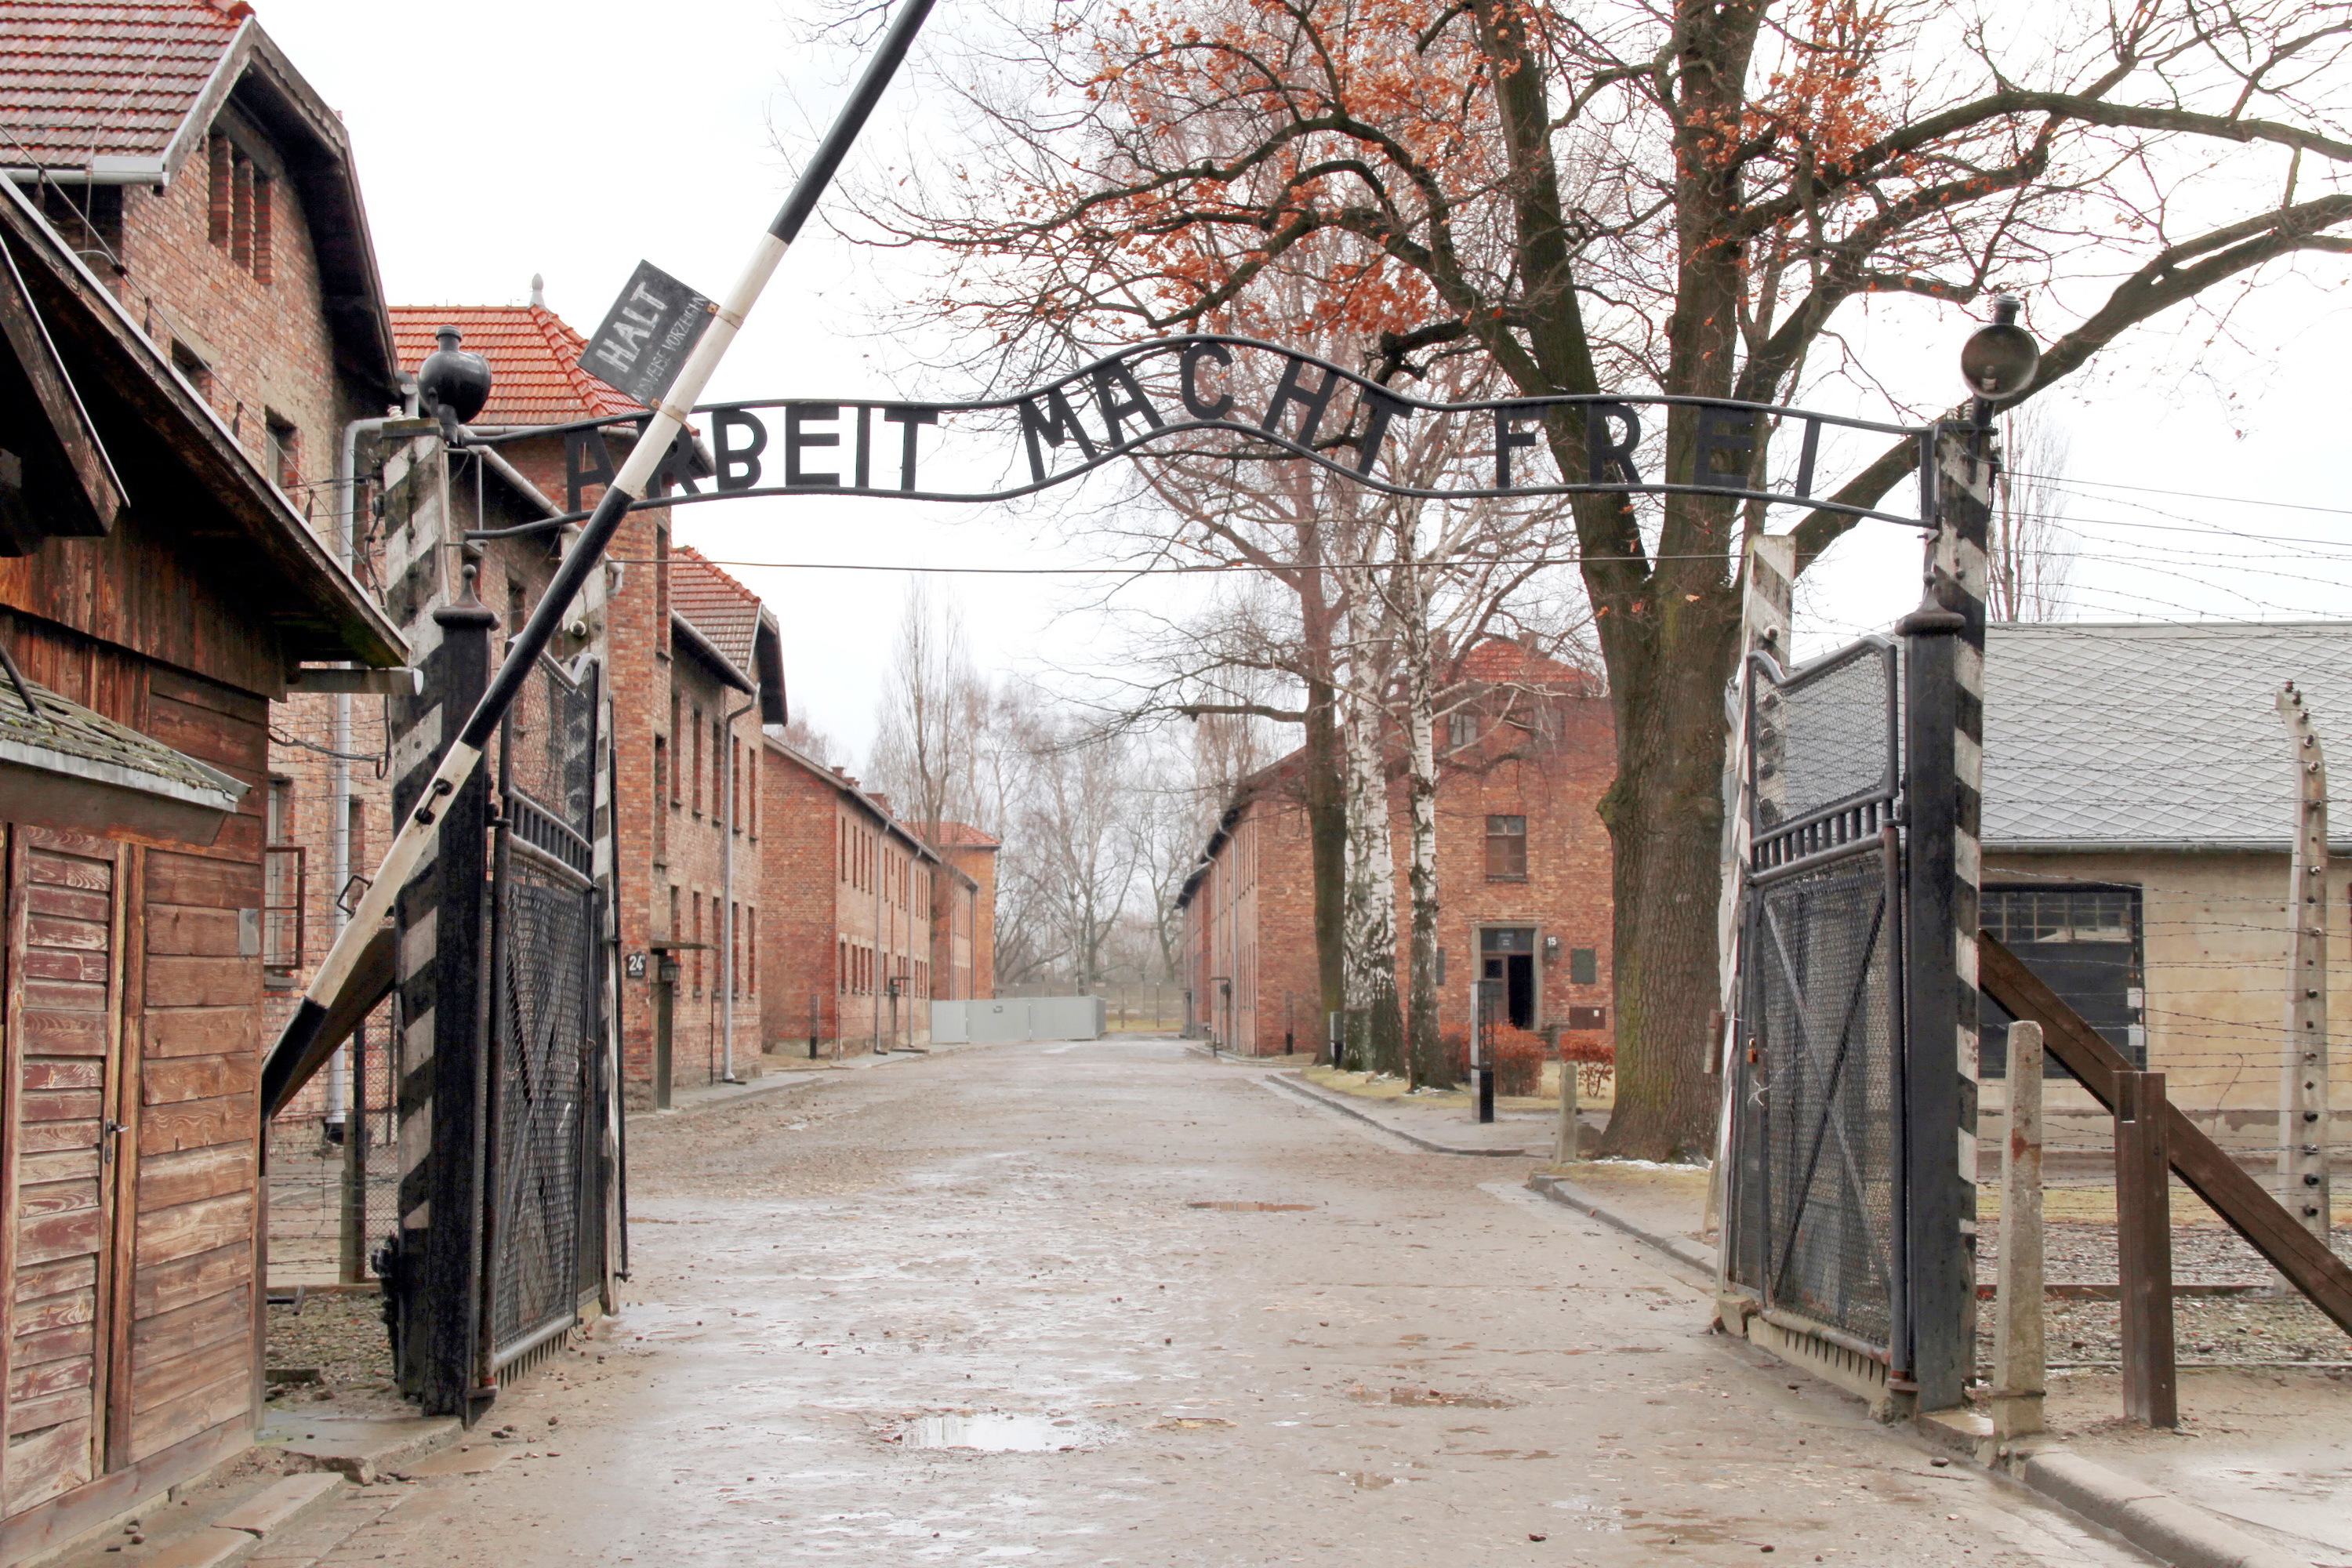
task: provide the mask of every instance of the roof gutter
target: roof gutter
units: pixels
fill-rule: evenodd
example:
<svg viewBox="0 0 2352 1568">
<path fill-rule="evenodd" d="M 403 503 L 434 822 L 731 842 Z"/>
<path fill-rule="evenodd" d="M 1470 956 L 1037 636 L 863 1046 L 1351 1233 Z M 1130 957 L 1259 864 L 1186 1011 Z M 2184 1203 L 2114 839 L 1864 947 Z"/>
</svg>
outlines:
<svg viewBox="0 0 2352 1568">
<path fill-rule="evenodd" d="M 6 178 L 19 184 L 58 184 L 142 186 L 151 185 L 162 188 L 168 184 L 168 166 L 165 158 L 98 155 L 82 166 L 6 165 L 0 170 Z"/>
<path fill-rule="evenodd" d="M 1982 854 L 2060 854 L 2094 855 L 2126 853 L 2195 853 L 2287 854 L 2291 847 L 2288 839 L 2147 840 L 1983 840 Z M 2333 837 L 2330 847 L 2339 851 L 2352 849 L 2352 837 Z"/>
</svg>

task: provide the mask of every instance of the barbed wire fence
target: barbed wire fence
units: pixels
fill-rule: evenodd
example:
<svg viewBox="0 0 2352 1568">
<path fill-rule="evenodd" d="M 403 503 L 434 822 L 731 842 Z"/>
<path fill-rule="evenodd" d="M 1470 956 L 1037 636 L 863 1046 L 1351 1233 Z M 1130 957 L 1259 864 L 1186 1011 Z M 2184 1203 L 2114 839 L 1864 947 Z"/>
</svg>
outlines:
<svg viewBox="0 0 2352 1568">
<path fill-rule="evenodd" d="M 2283 628 L 2189 626 L 2215 669 L 2231 671 L 2221 720 L 2199 710 L 2152 715 L 2084 683 L 2080 701 L 2042 689 L 2030 700 L 2042 730 L 2003 737 L 2000 638 L 1988 652 L 1986 851 L 1981 922 L 2140 1070 L 2164 1075 L 2168 1100 L 2294 1213 L 2306 1207 L 2307 1145 L 2335 1173 L 2329 1238 L 2338 1256 L 2352 1256 L 2352 1118 L 2340 1090 L 2331 1114 L 2314 1126 L 2295 1113 L 2288 1077 L 2308 1075 L 2293 1008 L 2311 979 L 2294 964 L 2298 892 L 2288 847 L 2298 827 L 2297 757 L 2270 703 L 2279 680 L 2242 668 L 2316 654 L 2326 695 L 2313 698 L 2337 737 L 2351 729 L 2352 626 L 2294 627 L 2295 650 L 2280 653 Z M 2045 1249 L 2052 1370 L 2095 1371 L 2120 1365 L 2115 1120 L 2053 1061 L 2045 1086 Z M 2176 1176 L 2169 1184 L 2179 1365 L 2352 1367 L 2352 1340 L 2301 1296 Z M 2049 763 L 2040 788 L 2083 826 L 2074 841 L 2001 847 L 2002 742 L 2021 744 L 2078 721 L 2089 743 Z M 2001 1240 L 1999 1181 L 2006 1123 L 2005 1013 L 1987 998 L 1980 1064 L 1979 1292 L 1990 1293 Z M 2338 838 L 2315 874 L 2315 915 L 2335 988 L 2352 994 L 2352 799 L 2331 798 Z M 1990 1368 L 1992 1312 L 1979 1315 L 1979 1368 Z M 2189 734 L 2207 755 L 2168 758 L 2167 747 Z M 2352 747 L 2337 743 L 2327 759 L 2352 778 Z"/>
</svg>

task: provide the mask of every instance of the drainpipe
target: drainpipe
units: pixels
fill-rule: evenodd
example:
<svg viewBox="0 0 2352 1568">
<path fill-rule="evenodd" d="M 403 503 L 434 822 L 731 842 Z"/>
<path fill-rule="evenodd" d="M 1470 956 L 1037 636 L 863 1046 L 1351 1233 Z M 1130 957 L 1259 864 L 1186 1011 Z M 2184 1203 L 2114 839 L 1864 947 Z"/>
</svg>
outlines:
<svg viewBox="0 0 2352 1568">
<path fill-rule="evenodd" d="M 884 888 L 887 878 L 886 856 L 889 840 L 887 812 L 881 812 L 882 826 L 877 836 L 877 851 L 874 860 L 874 931 L 876 938 L 876 963 L 871 976 L 872 1049 L 877 1058 L 882 1054 L 882 1001 L 887 973 L 884 920 Z"/>
<path fill-rule="evenodd" d="M 721 946 L 722 986 L 722 1082 L 741 1083 L 735 1071 L 733 1047 L 735 1021 L 735 901 L 732 895 L 736 848 L 735 839 L 737 766 L 734 752 L 736 722 L 757 705 L 757 697 L 724 717 L 728 746 L 722 831 Z"/>
<path fill-rule="evenodd" d="M 338 692 L 332 698 L 330 821 L 331 877 L 330 905 L 337 934 L 349 921 L 340 898 L 352 874 L 351 826 L 352 776 L 348 756 L 352 744 L 351 695 Z M 335 489 L 340 504 L 333 546 L 338 562 L 350 573 L 355 561 L 358 441 L 364 436 L 380 432 L 391 418 L 379 416 L 347 422 L 339 449 Z M 343 1139 L 352 1135 L 346 1122 L 351 1096 L 349 1047 L 338 1047 L 329 1062 L 327 1125 L 343 1130 Z"/>
</svg>

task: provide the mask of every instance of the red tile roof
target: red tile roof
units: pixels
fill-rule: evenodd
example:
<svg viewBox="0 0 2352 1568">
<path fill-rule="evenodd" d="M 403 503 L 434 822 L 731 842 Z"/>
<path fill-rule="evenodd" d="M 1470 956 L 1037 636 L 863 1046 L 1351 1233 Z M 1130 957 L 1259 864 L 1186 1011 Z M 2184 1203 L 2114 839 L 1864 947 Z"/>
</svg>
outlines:
<svg viewBox="0 0 2352 1568">
<path fill-rule="evenodd" d="M 673 546 L 669 553 L 671 609 L 741 672 L 756 680 L 755 648 L 761 605 L 757 595 L 688 546 Z"/>
<path fill-rule="evenodd" d="M 1516 640 L 1496 636 L 1475 646 L 1463 658 L 1462 678 L 1479 682 L 1570 688 L 1581 694 L 1593 689 L 1590 674 L 1533 651 Z"/>
<path fill-rule="evenodd" d="M 489 401 L 473 423 L 487 426 L 538 426 L 640 412 L 640 406 L 578 366 L 586 340 L 543 305 L 517 306 L 396 306 L 391 311 L 402 367 L 412 374 L 436 346 L 435 334 L 440 326 L 455 326 L 463 335 L 463 346 L 488 358 L 494 377 Z"/>
<path fill-rule="evenodd" d="M 941 821 L 932 842 L 942 847 L 971 847 L 1001 848 L 1001 840 L 970 825 L 959 822 Z"/>
<path fill-rule="evenodd" d="M 96 155 L 156 158 L 164 153 L 252 8 L 241 0 L 9 0 L 0 6 L 0 164 L 81 169 Z"/>
</svg>

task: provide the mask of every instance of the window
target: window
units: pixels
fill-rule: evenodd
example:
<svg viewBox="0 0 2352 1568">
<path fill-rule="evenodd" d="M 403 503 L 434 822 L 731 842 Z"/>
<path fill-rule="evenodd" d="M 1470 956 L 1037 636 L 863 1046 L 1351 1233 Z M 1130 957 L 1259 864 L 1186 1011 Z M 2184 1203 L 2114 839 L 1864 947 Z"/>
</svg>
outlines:
<svg viewBox="0 0 2352 1568">
<path fill-rule="evenodd" d="M 667 778 L 669 799 L 674 808 L 682 803 L 682 784 L 680 773 L 684 748 L 680 744 L 672 755 Z M 680 720 L 680 698 L 674 691 L 671 698 L 669 731 L 672 737 L 678 737 Z"/>
<path fill-rule="evenodd" d="M 294 987 L 302 961 L 306 858 L 303 847 L 289 842 L 294 824 L 294 784 L 289 778 L 271 778 L 266 797 L 262 962 L 264 985 L 272 988 Z"/>
<path fill-rule="evenodd" d="M 1580 985 L 1598 984 L 1597 950 L 1588 947 L 1570 949 L 1570 977 L 1572 984 Z"/>
<path fill-rule="evenodd" d="M 654 739 L 653 754 L 653 768 L 655 797 L 658 802 L 664 790 L 670 790 L 674 801 L 675 794 L 670 775 L 671 763 L 667 738 L 657 735 Z M 666 816 L 657 810 L 654 815 L 654 859 L 666 863 Z"/>
<path fill-rule="evenodd" d="M 702 994 L 704 975 L 704 951 L 700 945 L 704 941 L 703 900 L 698 891 L 689 895 L 692 919 L 691 940 L 696 945 L 691 951 L 691 994 L 698 997 Z"/>
<path fill-rule="evenodd" d="M 214 381 L 210 367 L 196 351 L 185 342 L 174 341 L 171 348 L 171 358 L 173 366 L 200 396 L 208 403 L 212 400 Z"/>
<path fill-rule="evenodd" d="M 755 996 L 760 987 L 760 968 L 757 925 L 758 912 L 756 906 L 745 910 L 747 952 L 748 992 Z"/>
<path fill-rule="evenodd" d="M 209 140 L 207 226 L 209 243 L 226 250 L 232 261 L 265 285 L 273 281 L 273 183 L 269 175 L 226 136 L 215 134 Z"/>
<path fill-rule="evenodd" d="M 1527 837 L 1526 818 L 1522 816 L 1490 816 L 1486 817 L 1486 874 L 1487 879 L 1525 879 L 1528 875 Z"/>
<path fill-rule="evenodd" d="M 691 710 L 693 746 L 691 789 L 691 810 L 698 817 L 704 815 L 705 757 L 701 711 L 698 706 Z"/>
<path fill-rule="evenodd" d="M 1436 950 L 1434 981 L 1437 985 L 1442 986 L 1445 984 L 1446 963 L 1446 950 L 1441 947 Z"/>
<path fill-rule="evenodd" d="M 2147 1055 L 2140 888 L 2126 885 L 1986 885 L 1981 893 L 1981 925 L 2070 1005 L 2136 1068 L 2145 1068 Z M 1987 994 L 1980 1007 L 1980 1077 L 2006 1077 L 2007 1028 L 2013 1018 Z M 2068 1076 L 2052 1056 L 2044 1075 L 2062 1079 Z"/>
<path fill-rule="evenodd" d="M 1464 709 L 1451 713 L 1447 719 L 1447 734 L 1449 749 L 1457 750 L 1469 746 L 1477 739 L 1477 716 L 1474 710 Z"/>
</svg>

